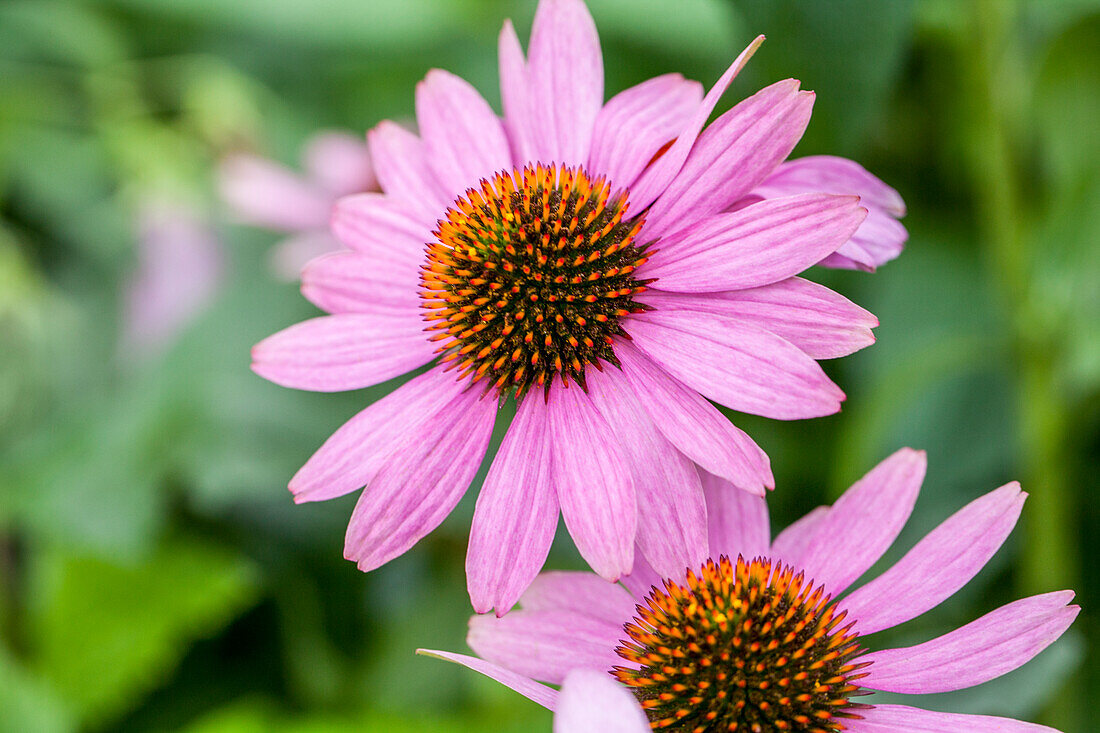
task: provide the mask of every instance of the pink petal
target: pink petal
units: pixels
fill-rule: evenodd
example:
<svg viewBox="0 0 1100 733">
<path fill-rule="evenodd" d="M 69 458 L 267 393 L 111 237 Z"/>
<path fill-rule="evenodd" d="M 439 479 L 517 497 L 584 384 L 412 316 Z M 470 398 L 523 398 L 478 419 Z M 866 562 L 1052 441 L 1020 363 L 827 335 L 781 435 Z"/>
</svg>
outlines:
<svg viewBox="0 0 1100 733">
<path fill-rule="evenodd" d="M 504 115 L 503 123 L 508 135 L 513 158 L 517 163 L 538 160 L 535 141 L 539 133 L 531 110 L 530 83 L 523 51 L 511 20 L 506 20 L 499 37 L 498 47 L 501 96 Z"/>
<path fill-rule="evenodd" d="M 299 389 L 328 392 L 357 389 L 383 382 L 412 370 L 430 361 L 434 355 L 433 345 L 425 337 L 419 316 L 410 306 L 377 304 L 371 312 L 324 316 L 298 323 L 263 340 L 252 349 L 252 368 L 255 373 L 279 385 Z"/>
<path fill-rule="evenodd" d="M 367 137 L 378 180 L 386 196 L 397 200 L 416 216 L 419 222 L 430 227 L 443 216 L 452 199 L 451 192 L 446 191 L 437 180 L 429 165 L 423 142 L 413 133 L 390 121 L 383 121 L 368 133 Z"/>
<path fill-rule="evenodd" d="M 871 329 L 879 324 L 877 317 L 830 289 L 801 278 L 793 277 L 758 288 L 701 294 L 664 293 L 654 290 L 648 291 L 639 299 L 660 309 L 686 309 L 710 313 L 762 328 L 785 339 L 815 359 L 835 358 L 853 353 L 873 343 L 875 339 Z"/>
<path fill-rule="evenodd" d="M 673 376 L 707 397 L 732 409 L 778 419 L 798 419 L 828 415 L 839 411 L 844 394 L 824 373 L 814 360 L 782 338 L 761 329 L 710 314 L 681 310 L 649 312 L 629 320 L 627 327 L 637 346 Z"/>
<path fill-rule="evenodd" d="M 290 236 L 277 244 L 270 253 L 271 267 L 279 277 L 288 282 L 299 280 L 307 263 L 320 256 L 344 250 L 340 242 L 326 229 L 304 232 Z"/>
<path fill-rule="evenodd" d="M 375 175 L 367 143 L 363 138 L 340 132 L 322 132 L 312 137 L 307 146 L 304 155 L 305 166 L 311 177 L 326 190 L 336 196 L 341 196 L 369 191 L 378 189 L 378 181 Z"/>
<path fill-rule="evenodd" d="M 866 215 L 857 197 L 809 194 L 765 201 L 731 213 L 720 213 L 699 221 L 688 230 L 661 240 L 660 249 L 637 273 L 643 278 L 658 278 L 655 288 L 666 291 L 691 292 L 713 292 L 759 287 L 796 275 L 824 258 L 849 239 Z"/>
<path fill-rule="evenodd" d="M 642 405 L 631 382 L 617 370 L 606 369 L 602 372 L 594 371 L 587 377 L 588 395 L 607 423 L 620 428 L 620 446 L 632 471 L 638 506 L 637 545 L 652 566 L 659 572 L 670 576 L 682 573 L 686 567 L 697 567 L 708 557 L 706 508 L 698 473 L 693 462 L 677 450 L 660 434 Z"/>
<path fill-rule="evenodd" d="M 622 578 L 622 583 L 635 599 L 641 599 L 648 595 L 653 587 L 662 588 L 665 577 L 654 571 L 643 555 L 639 554 L 635 558 L 634 565 L 630 573 Z M 685 579 L 682 573 L 674 577 L 678 580 Z M 632 611 L 631 619 L 637 614 Z"/>
<path fill-rule="evenodd" d="M 311 260 L 301 274 L 303 295 L 318 307 L 335 314 L 378 311 L 391 309 L 402 312 L 419 312 L 421 301 L 418 295 L 418 276 L 416 270 L 392 262 L 374 259 L 356 252 L 338 252 Z M 421 330 L 427 324 L 421 322 Z"/>
<path fill-rule="evenodd" d="M 767 506 L 765 499 L 738 489 L 727 481 L 705 471 L 702 474 L 702 484 L 706 499 L 711 557 L 717 558 L 723 555 L 735 559 L 740 555 L 747 560 L 769 556 L 770 528 Z"/>
<path fill-rule="evenodd" d="M 991 558 L 1010 534 L 1019 516 L 1026 496 L 1017 483 L 1013 482 L 981 497 L 960 510 L 917 543 L 897 564 L 847 597 L 843 602 L 849 618 L 859 620 L 859 633 L 866 634 L 892 627 L 916 617 L 947 599 L 969 581 Z"/>
<path fill-rule="evenodd" d="M 810 117 L 814 99 L 813 92 L 800 92 L 797 80 L 786 80 L 767 87 L 721 116 L 701 134 L 680 171 L 648 213 L 644 235 L 661 237 L 692 226 L 702 219 L 723 210 L 742 197 L 769 175 L 787 156 L 801 137 Z"/>
<path fill-rule="evenodd" d="M 506 613 L 536 576 L 545 561 L 556 531 L 559 511 L 550 471 L 549 445 L 544 435 L 547 425 L 546 411 L 541 399 L 527 399 L 522 401 L 489 470 L 475 507 L 466 561 L 467 586 L 475 612 L 484 613 L 495 607 L 499 616 Z"/>
<path fill-rule="evenodd" d="M 486 451 L 495 419 L 496 403 L 492 400 L 481 400 L 477 391 L 471 390 L 462 393 L 417 431 L 412 440 L 398 446 L 383 462 L 360 496 L 347 529 L 344 557 L 357 562 L 360 571 L 369 571 L 402 554 L 439 525 L 462 497 L 479 468 Z"/>
<path fill-rule="evenodd" d="M 567 676 L 562 686 L 555 712 L 553 727 L 554 733 L 648 733 L 651 729 L 647 718 L 635 697 L 622 685 L 618 683 L 607 673 L 591 670 L 575 670 Z"/>
<path fill-rule="evenodd" d="M 702 86 L 697 82 L 686 80 L 679 74 L 667 74 L 649 80 L 621 92 L 606 103 L 597 117 L 588 167 L 592 173 L 606 176 L 615 188 L 629 187 L 655 155 L 687 126 L 702 102 Z"/>
<path fill-rule="evenodd" d="M 590 616 L 596 619 L 621 626 L 635 615 L 635 602 L 628 591 L 619 584 L 611 583 L 588 571 L 551 571 L 539 574 L 522 596 L 520 602 L 524 611 L 570 611 Z"/>
<path fill-rule="evenodd" d="M 899 705 L 887 705 L 875 704 L 872 709 L 858 711 L 863 720 L 845 720 L 846 729 L 852 733 L 956 733 L 963 731 L 970 733 L 1059 733 L 1054 728 L 1001 717 L 936 712 Z"/>
<path fill-rule="evenodd" d="M 319 189 L 285 166 L 256 156 L 239 154 L 226 158 L 219 167 L 218 180 L 221 197 L 235 214 L 247 223 L 284 231 L 296 231 L 325 228 L 333 198 L 328 192 Z"/>
<path fill-rule="evenodd" d="M 794 565 L 793 561 L 802 557 L 811 540 L 815 537 L 818 528 L 830 511 L 830 506 L 818 506 L 785 528 L 777 535 L 770 548 L 769 556 L 773 561 L 782 562 L 788 565 Z"/>
<path fill-rule="evenodd" d="M 660 432 L 679 450 L 701 467 L 731 482 L 740 489 L 762 495 L 766 488 L 775 487 L 768 458 L 749 436 L 731 424 L 725 416 L 698 393 L 671 377 L 656 364 L 629 344 L 616 344 L 616 352 L 622 362 L 624 375 L 630 380 L 639 395 L 645 395 L 641 402 Z"/>
<path fill-rule="evenodd" d="M 859 659 L 872 662 L 860 684 L 870 689 L 911 694 L 924 694 L 962 689 L 988 681 L 1020 667 L 1060 637 L 1080 612 L 1079 606 L 1066 606 L 1074 595 L 1072 591 L 1060 591 L 1022 599 L 1004 606 L 960 628 L 917 646 L 873 652 Z"/>
<path fill-rule="evenodd" d="M 417 118 L 429 165 L 446 190 L 458 196 L 471 187 L 476 187 L 480 180 L 500 171 L 510 171 L 512 167 L 511 155 L 502 124 L 483 97 L 466 81 L 446 71 L 435 69 L 417 86 L 416 99 Z"/>
<path fill-rule="evenodd" d="M 460 398 L 460 393 L 466 389 L 466 382 L 456 382 L 454 375 L 439 369 L 432 369 L 408 382 L 360 412 L 338 429 L 291 479 L 289 487 L 297 502 L 324 500 L 344 495 L 367 484 L 376 474 L 386 459 L 395 449 L 416 441 L 425 423 L 447 408 L 448 404 Z"/>
<path fill-rule="evenodd" d="M 555 385 L 550 391 L 547 409 L 551 431 L 546 436 L 551 446 L 554 481 L 565 523 L 581 555 L 598 574 L 613 582 L 631 570 L 637 519 L 632 471 L 616 441 L 617 432 L 612 430 L 583 391 L 575 386 L 568 389 Z"/>
<path fill-rule="evenodd" d="M 908 238 L 908 232 L 902 224 L 881 210 L 871 208 L 867 218 L 853 236 L 851 240 L 837 250 L 836 256 L 846 256 L 858 262 L 862 269 L 872 269 L 894 259 L 901 253 Z M 822 264 L 829 262 L 828 257 Z"/>
<path fill-rule="evenodd" d="M 764 40 L 762 35 L 755 38 L 735 60 L 708 92 L 691 118 L 679 132 L 672 146 L 646 169 L 631 189 L 630 201 L 633 211 L 643 211 L 659 197 L 682 168 L 700 133 L 727 88 Z"/>
<path fill-rule="evenodd" d="M 571 670 L 587 668 L 605 672 L 624 661 L 614 652 L 623 633 L 622 626 L 595 619 L 590 616 L 569 611 L 526 611 L 520 610 L 499 618 L 491 615 L 475 616 L 470 619 L 467 643 L 480 657 L 523 675 L 553 684 L 560 684 Z"/>
<path fill-rule="evenodd" d="M 416 273 L 424 260 L 426 244 L 434 240 L 429 227 L 417 219 L 415 214 L 397 199 L 384 195 L 369 193 L 340 198 L 334 207 L 331 223 L 332 232 L 343 244 L 375 261 L 383 262 Z"/>
<path fill-rule="evenodd" d="M 926 471 L 926 456 L 924 452 L 903 448 L 884 460 L 846 491 L 834 504 L 820 523 L 799 557 L 790 559 L 791 564 L 804 570 L 815 584 L 824 585 L 827 593 L 837 596 L 876 562 L 894 541 L 910 515 Z"/>
<path fill-rule="evenodd" d="M 473 656 L 435 650 L 417 649 L 418 654 L 456 663 L 467 667 L 503 684 L 548 709 L 556 708 L 559 692 L 554 689 L 499 666 Z"/>
<path fill-rule="evenodd" d="M 587 162 L 596 118 L 603 102 L 603 61 L 596 27 L 584 3 L 580 0 L 542 0 L 537 8 L 532 28 L 529 50 L 528 76 L 531 86 L 529 101 L 537 135 L 534 139 L 538 161 L 545 163 L 554 162 L 567 165 L 582 165 Z"/>
</svg>

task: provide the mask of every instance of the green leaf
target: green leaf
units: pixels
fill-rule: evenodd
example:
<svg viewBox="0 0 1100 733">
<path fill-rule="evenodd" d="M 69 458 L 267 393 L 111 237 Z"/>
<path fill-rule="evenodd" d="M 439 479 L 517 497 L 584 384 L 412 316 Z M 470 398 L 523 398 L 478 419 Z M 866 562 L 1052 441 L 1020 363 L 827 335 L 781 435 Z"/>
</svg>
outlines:
<svg viewBox="0 0 1100 733">
<path fill-rule="evenodd" d="M 190 642 L 219 629 L 255 599 L 254 568 L 243 558 L 206 542 L 181 538 L 167 541 L 145 562 L 129 566 L 49 552 L 37 557 L 31 568 L 31 607 L 29 638 L 33 668 L 89 723 L 101 722 L 125 711 L 136 699 L 166 675 L 184 654 Z"/>
<path fill-rule="evenodd" d="M 71 713 L 59 697 L 50 690 L 48 686 L 21 665 L 4 646 L 0 645 L 0 733 L 25 733 L 30 730 L 36 733 L 65 733 L 76 730 L 76 724 Z"/>
</svg>

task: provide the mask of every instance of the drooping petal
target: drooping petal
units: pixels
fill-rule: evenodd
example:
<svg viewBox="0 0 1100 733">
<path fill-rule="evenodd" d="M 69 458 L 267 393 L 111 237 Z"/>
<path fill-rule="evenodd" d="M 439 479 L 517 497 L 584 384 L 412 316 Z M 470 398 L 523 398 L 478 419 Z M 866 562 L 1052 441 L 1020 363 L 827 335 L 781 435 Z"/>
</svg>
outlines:
<svg viewBox="0 0 1100 733">
<path fill-rule="evenodd" d="M 539 574 L 522 596 L 520 602 L 524 611 L 570 611 L 591 616 L 608 623 L 621 625 L 635 615 L 635 602 L 628 591 L 619 584 L 611 583 L 588 571 L 551 571 Z"/>
<path fill-rule="evenodd" d="M 866 209 L 860 206 L 858 197 L 823 194 L 806 194 L 761 202 L 732 213 L 719 213 L 699 221 L 689 229 L 661 240 L 660 249 L 648 263 L 639 268 L 639 277 L 659 279 L 652 287 L 660 290 L 682 292 L 715 292 L 759 287 L 792 277 L 818 262 L 848 240 L 866 216 Z"/>
<path fill-rule="evenodd" d="M 908 519 L 917 498 L 926 470 L 926 456 L 924 452 L 903 448 L 884 460 L 851 487 L 836 501 L 822 521 L 818 523 L 802 554 L 790 560 L 795 566 L 805 570 L 807 577 L 824 586 L 829 594 L 838 595 L 875 563 L 890 546 Z"/>
<path fill-rule="evenodd" d="M 623 372 L 638 394 L 644 396 L 641 401 L 657 428 L 679 450 L 704 469 L 729 481 L 739 488 L 762 496 L 765 489 L 775 487 L 767 455 L 742 431 L 737 428 L 703 397 L 666 373 L 654 362 L 627 343 L 616 345 L 616 352 L 623 364 Z"/>
<path fill-rule="evenodd" d="M 843 603 L 850 619 L 858 620 L 858 630 L 864 635 L 892 627 L 916 617 L 947 599 L 969 581 L 991 558 L 1007 538 L 1019 517 L 1026 495 L 1014 481 L 975 500 L 957 512 L 921 540 L 894 566 L 847 597 Z"/>
<path fill-rule="evenodd" d="M 247 223 L 284 231 L 298 231 L 325 228 L 333 198 L 283 165 L 256 156 L 239 154 L 226 158 L 219 167 L 218 180 L 221 197 L 238 217 Z"/>
<path fill-rule="evenodd" d="M 529 99 L 537 132 L 535 152 L 539 162 L 569 165 L 582 165 L 587 162 L 596 118 L 603 102 L 603 62 L 597 29 L 583 0 L 543 0 L 538 6 L 532 26 L 527 71 L 531 87 Z"/>
<path fill-rule="evenodd" d="M 417 217 L 419 222 L 430 227 L 443 215 L 451 199 L 447 192 L 440 184 L 429 166 L 423 143 L 415 134 L 390 121 L 384 121 L 368 132 L 367 137 L 378 180 L 386 196 L 395 198 Z"/>
<path fill-rule="evenodd" d="M 649 312 L 628 320 L 627 329 L 639 348 L 658 363 L 670 374 L 707 397 L 732 409 L 777 419 L 800 419 L 828 415 L 839 411 L 844 394 L 824 373 L 815 361 L 787 341 L 762 329 L 706 313 L 679 310 Z"/>
<path fill-rule="evenodd" d="M 873 343 L 875 339 L 871 329 L 878 326 L 878 318 L 832 290 L 802 278 L 793 277 L 759 288 L 703 294 L 663 293 L 652 289 L 637 299 L 660 309 L 683 308 L 719 315 L 762 328 L 785 339 L 815 359 L 835 358 L 853 353 Z"/>
<path fill-rule="evenodd" d="M 303 159 L 306 169 L 314 180 L 334 196 L 341 196 L 374 190 L 378 189 L 378 181 L 374 173 L 373 166 L 365 138 L 328 130 L 313 136 L 305 148 Z"/>
<path fill-rule="evenodd" d="M 585 668 L 606 672 L 623 661 L 614 651 L 622 634 L 622 626 L 593 618 L 589 615 L 565 611 L 525 611 L 519 610 L 498 618 L 491 615 L 475 616 L 470 619 L 467 643 L 480 657 L 520 674 L 552 684 L 560 684 L 571 669 Z"/>
<path fill-rule="evenodd" d="M 435 68 L 416 89 L 416 113 L 428 163 L 447 192 L 456 197 L 497 171 L 510 171 L 512 164 L 507 138 L 500 120 L 477 90 L 462 78 Z"/>
<path fill-rule="evenodd" d="M 870 709 L 858 711 L 862 719 L 845 721 L 846 730 L 856 733 L 957 733 L 962 730 L 971 733 L 1059 733 L 1055 729 L 1045 726 L 1001 717 L 935 712 L 906 706 L 876 704 Z"/>
<path fill-rule="evenodd" d="M 426 243 L 434 240 L 430 227 L 417 218 L 414 212 L 397 199 L 384 195 L 369 193 L 340 198 L 334 207 L 331 225 L 333 233 L 343 244 L 375 261 L 385 262 L 395 267 L 401 267 L 415 273 L 424 260 Z"/>
<path fill-rule="evenodd" d="M 473 479 L 485 454 L 495 419 L 496 403 L 492 400 L 480 400 L 476 390 L 462 392 L 433 418 L 425 422 L 413 441 L 397 446 L 360 495 L 347 530 L 344 554 L 347 559 L 356 561 L 360 570 L 369 571 L 402 554 L 439 525 L 459 501 Z"/>
<path fill-rule="evenodd" d="M 530 82 L 523 51 L 511 20 L 506 20 L 499 37 L 498 48 L 501 95 L 504 118 L 503 122 L 509 141 L 514 160 L 527 162 L 538 159 L 535 142 L 538 132 L 533 117 L 530 95 Z"/>
<path fill-rule="evenodd" d="M 395 449 L 419 440 L 419 434 L 425 423 L 455 400 L 466 385 L 455 380 L 454 376 L 434 368 L 413 379 L 360 412 L 338 429 L 291 479 L 289 487 L 297 502 L 325 500 L 346 494 L 367 484 Z"/>
<path fill-rule="evenodd" d="M 437 650 L 417 649 L 415 653 L 459 664 L 503 684 L 548 709 L 556 708 L 559 692 L 554 689 L 504 668 L 476 657 Z"/>
<path fill-rule="evenodd" d="M 588 395 L 607 423 L 619 433 L 621 447 L 632 472 L 638 507 L 637 545 L 652 566 L 660 573 L 671 576 L 680 574 L 685 568 L 698 566 L 708 557 L 706 508 L 698 473 L 693 462 L 680 452 L 660 434 L 641 404 L 632 384 L 616 370 L 606 369 L 602 372 L 594 370 L 587 378 Z"/>
<path fill-rule="evenodd" d="M 613 582 L 632 568 L 637 521 L 635 491 L 631 468 L 617 442 L 617 436 L 581 389 L 555 386 L 550 391 L 547 409 L 550 431 L 546 438 L 551 446 L 553 478 L 565 523 L 581 555 L 598 574 Z"/>
<path fill-rule="evenodd" d="M 357 252 L 337 252 L 311 260 L 301 273 L 303 295 L 311 302 L 330 313 L 367 313 L 382 310 L 416 314 L 420 307 L 417 270 L 387 261 L 374 259 Z M 421 330 L 427 324 L 421 322 Z"/>
<path fill-rule="evenodd" d="M 608 101 L 601 110 L 596 120 L 591 152 L 589 156 L 589 171 L 606 176 L 614 188 L 629 187 L 655 155 L 687 126 L 702 101 L 702 86 L 697 82 L 686 80 L 679 74 L 667 74 L 649 80 L 623 91 Z"/>
<path fill-rule="evenodd" d="M 895 259 L 903 250 L 908 238 L 908 232 L 900 222 L 881 210 L 872 208 L 867 218 L 849 241 L 819 264 L 844 269 L 858 269 L 872 271 L 878 266 Z"/>
<path fill-rule="evenodd" d="M 553 724 L 553 733 L 648 733 L 651 729 L 649 723 L 636 698 L 622 685 L 618 683 L 607 673 L 593 670 L 576 670 L 567 675 L 560 691 Z"/>
<path fill-rule="evenodd" d="M 547 425 L 546 411 L 541 399 L 527 399 L 522 401 L 488 473 L 478 498 L 472 523 L 466 562 L 467 585 L 474 610 L 484 614 L 495 607 L 498 615 L 506 613 L 536 576 L 544 563 L 554 537 L 558 519 L 558 502 L 552 483 L 549 444 L 545 436 Z"/>
<path fill-rule="evenodd" d="M 740 555 L 750 562 L 754 558 L 768 556 L 770 541 L 770 527 L 767 506 L 764 498 L 738 489 L 726 480 L 702 470 L 702 484 L 706 499 L 711 557 L 717 558 L 723 555 L 735 559 Z"/>
<path fill-rule="evenodd" d="M 830 511 L 830 506 L 818 506 L 783 529 L 776 537 L 772 543 L 769 555 L 773 561 L 782 562 L 792 566 L 795 560 L 803 556 L 808 545 L 815 535 L 818 527 Z"/>
<path fill-rule="evenodd" d="M 1080 612 L 1079 606 L 1066 606 L 1074 596 L 1073 591 L 1061 591 L 1025 598 L 1001 607 L 958 629 L 917 646 L 877 651 L 860 657 L 860 661 L 871 661 L 861 685 L 870 689 L 910 694 L 925 694 L 961 689 L 989 681 L 1023 665 L 1061 636 Z"/>
<path fill-rule="evenodd" d="M 631 205 L 635 211 L 642 211 L 656 200 L 681 170 L 699 135 L 721 97 L 737 75 L 765 39 L 762 35 L 756 37 L 734 61 L 707 93 L 701 104 L 679 133 L 671 147 L 645 170 L 631 189 Z"/>
<path fill-rule="evenodd" d="M 380 383 L 410 371 L 430 361 L 434 355 L 432 345 L 423 334 L 423 325 L 415 311 L 408 307 L 376 304 L 372 312 L 323 316 L 298 323 L 263 340 L 252 349 L 252 370 L 264 378 L 283 386 L 306 390 L 329 392 L 356 389 Z"/>
<path fill-rule="evenodd" d="M 769 175 L 787 156 L 801 137 L 809 120 L 814 100 L 813 92 L 800 91 L 797 80 L 784 80 L 765 88 L 737 105 L 714 122 L 700 135 L 681 169 L 649 211 L 644 232 L 646 236 L 664 236 L 689 227 L 704 218 L 724 210 L 745 195 Z"/>
</svg>

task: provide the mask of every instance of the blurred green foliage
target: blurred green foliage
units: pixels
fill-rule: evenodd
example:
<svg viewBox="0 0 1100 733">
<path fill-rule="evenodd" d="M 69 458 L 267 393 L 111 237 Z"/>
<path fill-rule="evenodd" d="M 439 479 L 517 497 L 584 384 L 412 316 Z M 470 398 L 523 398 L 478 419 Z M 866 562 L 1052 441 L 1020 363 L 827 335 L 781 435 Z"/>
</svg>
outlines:
<svg viewBox="0 0 1100 733">
<path fill-rule="evenodd" d="M 238 0 L 8 0 L 0 5 L 0 731 L 143 731 L 236 732 L 549 730 L 549 715 L 504 688 L 449 665 L 411 655 L 417 645 L 461 649 L 467 614 L 462 564 L 473 491 L 443 527 L 408 555 L 367 576 L 341 559 L 342 532 L 354 498 L 294 507 L 285 490 L 286 480 L 333 429 L 390 386 L 344 395 L 299 394 L 264 382 L 248 371 L 248 348 L 262 337 L 313 313 L 294 288 L 273 278 L 265 254 L 277 236 L 230 224 L 213 197 L 212 169 L 227 152 L 248 148 L 292 164 L 306 135 L 323 126 L 362 132 L 383 118 L 410 119 L 414 84 L 432 66 L 461 73 L 497 104 L 495 38 L 504 17 L 513 17 L 525 39 L 535 4 L 519 0 Z M 791 75 L 819 93 L 813 122 L 797 154 L 836 153 L 856 158 L 901 191 L 909 205 L 910 248 L 876 274 L 821 272 L 814 274 L 880 316 L 877 345 L 827 368 L 850 395 L 842 415 L 809 422 L 781 423 L 735 416 L 772 456 L 779 487 L 771 503 L 779 525 L 828 500 L 900 444 L 929 449 L 931 470 L 912 520 L 885 564 L 963 503 L 1017 477 L 1032 494 L 1021 529 L 985 572 L 943 607 L 879 641 L 904 644 L 943 632 L 1021 594 L 1074 586 L 1086 611 L 1072 633 L 1026 668 L 982 687 L 927 700 L 930 708 L 1017 715 L 1084 732 L 1100 683 L 1097 667 L 1100 523 L 1100 161 L 1100 4 L 1094 1 L 810 0 L 590 0 L 604 43 L 609 93 L 658 73 L 678 71 L 709 84 L 751 37 L 762 31 L 770 38 L 728 95 L 727 105 L 765 83 Z M 218 296 L 160 351 L 138 354 L 122 348 L 124 293 L 136 266 L 136 223 L 143 202 L 154 195 L 196 204 L 223 244 L 230 268 Z M 564 539 L 550 555 L 554 567 L 580 567 Z"/>
</svg>

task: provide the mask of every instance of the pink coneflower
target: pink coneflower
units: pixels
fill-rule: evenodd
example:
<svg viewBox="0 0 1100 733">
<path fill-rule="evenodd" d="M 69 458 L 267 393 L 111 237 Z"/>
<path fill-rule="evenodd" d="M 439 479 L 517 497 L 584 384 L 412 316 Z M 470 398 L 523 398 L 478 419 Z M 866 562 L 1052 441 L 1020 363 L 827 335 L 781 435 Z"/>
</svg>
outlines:
<svg viewBox="0 0 1100 733">
<path fill-rule="evenodd" d="M 315 134 L 308 142 L 303 153 L 304 174 L 297 173 L 279 163 L 252 154 L 236 153 L 226 158 L 219 168 L 219 188 L 223 199 L 235 215 L 245 223 L 291 234 L 272 251 L 272 264 L 278 275 L 289 280 L 297 280 L 304 265 L 317 256 L 344 249 L 328 229 L 333 203 L 342 196 L 378 190 L 378 181 L 374 174 L 366 142 L 346 133 L 327 131 Z"/>
<path fill-rule="evenodd" d="M 482 462 L 499 405 L 514 398 L 517 411 L 478 497 L 467 557 L 468 586 L 475 610 L 506 612 L 542 567 L 561 514 L 584 559 L 604 578 L 616 579 L 633 569 L 636 542 L 648 564 L 672 574 L 684 546 L 706 552 L 704 496 L 696 465 L 755 495 L 774 485 L 766 454 L 709 402 L 777 419 L 811 418 L 837 412 L 844 396 L 814 360 L 844 356 L 872 343 L 876 318 L 834 292 L 795 275 L 851 242 L 868 213 L 858 196 L 818 192 L 776 197 L 752 193 L 773 175 L 802 135 L 815 97 L 792 80 L 774 83 L 704 127 L 720 96 L 763 39 L 757 38 L 704 97 L 700 85 L 674 74 L 651 79 L 604 102 L 602 63 L 596 27 L 581 0 L 543 0 L 538 6 L 526 60 L 511 24 L 505 24 L 500 46 L 503 121 L 468 83 L 439 69 L 430 72 L 415 94 L 420 136 L 385 121 L 367 135 L 383 193 L 346 197 L 335 207 L 333 230 L 352 251 L 317 259 L 303 273 L 303 294 L 331 315 L 297 324 L 254 347 L 254 371 L 280 385 L 320 391 L 350 390 L 377 384 L 429 364 L 428 370 L 350 420 L 330 438 L 289 483 L 297 501 L 328 499 L 365 486 L 349 526 L 344 553 L 367 571 L 401 554 L 440 523 L 460 499 Z M 887 198 L 884 185 L 864 173 L 844 177 L 844 185 L 871 186 L 870 199 Z"/>
<path fill-rule="evenodd" d="M 771 539 L 765 502 L 711 475 L 705 479 L 711 558 L 701 562 L 690 550 L 682 555 L 687 571 L 666 579 L 641 562 L 622 585 L 608 583 L 591 573 L 551 572 L 540 575 L 520 600 L 522 608 L 502 618 L 474 616 L 467 641 L 482 659 L 440 652 L 427 653 L 460 662 L 507 684 L 551 709 L 562 705 L 553 690 L 533 680 L 557 684 L 579 669 L 596 670 L 632 689 L 654 728 L 672 731 L 851 731 L 855 733 L 898 731 L 1036 731 L 1048 728 L 1001 718 L 932 712 L 904 706 L 860 704 L 860 696 L 874 690 L 911 694 L 943 692 L 977 685 L 1020 667 L 1059 637 L 1078 615 L 1071 591 L 1049 593 L 1013 602 L 949 633 L 913 647 L 872 651 L 864 647 L 864 636 L 916 618 L 954 594 L 987 563 L 1015 526 L 1026 495 L 1013 482 L 971 502 L 922 539 L 894 566 L 854 591 L 846 592 L 890 547 L 913 508 L 925 470 L 924 454 L 905 448 L 884 461 L 851 488 L 832 507 L 819 507 Z"/>
</svg>

